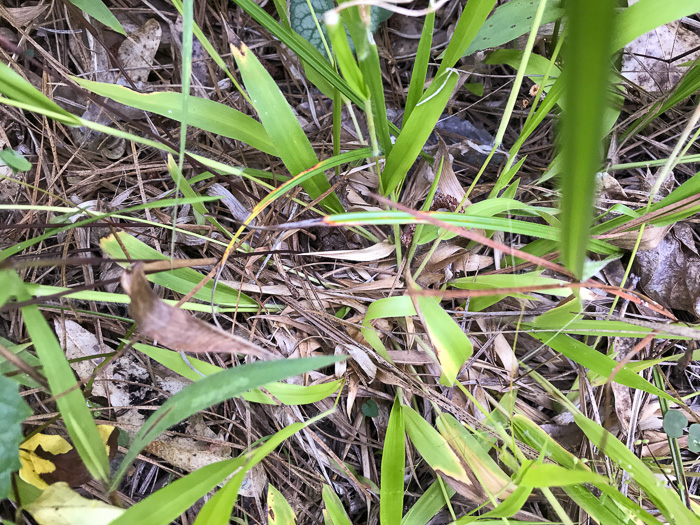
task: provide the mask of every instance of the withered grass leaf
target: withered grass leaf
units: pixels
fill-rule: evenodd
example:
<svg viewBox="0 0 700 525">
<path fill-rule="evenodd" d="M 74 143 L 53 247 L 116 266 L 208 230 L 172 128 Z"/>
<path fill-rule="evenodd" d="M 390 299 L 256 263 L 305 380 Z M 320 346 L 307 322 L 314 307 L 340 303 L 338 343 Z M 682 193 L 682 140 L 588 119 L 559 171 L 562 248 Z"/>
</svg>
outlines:
<svg viewBox="0 0 700 525">
<path fill-rule="evenodd" d="M 155 340 L 160 344 L 175 350 L 190 352 L 220 352 L 255 356 L 260 358 L 271 359 L 277 358 L 272 353 L 242 338 L 224 331 L 193 316 L 185 311 L 170 305 L 159 299 L 152 290 L 146 278 L 142 264 L 135 264 L 132 271 L 124 270 L 121 279 L 122 286 L 131 298 L 130 313 L 142 333 Z"/>
</svg>

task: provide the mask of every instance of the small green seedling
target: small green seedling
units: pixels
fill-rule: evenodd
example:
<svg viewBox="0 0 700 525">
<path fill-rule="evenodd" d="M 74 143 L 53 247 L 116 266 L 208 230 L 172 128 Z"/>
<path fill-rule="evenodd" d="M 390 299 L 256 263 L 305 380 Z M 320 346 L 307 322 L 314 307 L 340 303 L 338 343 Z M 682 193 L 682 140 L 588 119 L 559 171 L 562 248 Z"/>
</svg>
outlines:
<svg viewBox="0 0 700 525">
<path fill-rule="evenodd" d="M 688 424 L 687 417 L 681 411 L 675 410 L 670 410 L 664 415 L 663 428 L 666 434 L 672 438 L 679 438 L 683 436 L 684 430 Z M 696 453 L 700 452 L 700 424 L 691 424 L 688 429 L 688 450 Z"/>
</svg>

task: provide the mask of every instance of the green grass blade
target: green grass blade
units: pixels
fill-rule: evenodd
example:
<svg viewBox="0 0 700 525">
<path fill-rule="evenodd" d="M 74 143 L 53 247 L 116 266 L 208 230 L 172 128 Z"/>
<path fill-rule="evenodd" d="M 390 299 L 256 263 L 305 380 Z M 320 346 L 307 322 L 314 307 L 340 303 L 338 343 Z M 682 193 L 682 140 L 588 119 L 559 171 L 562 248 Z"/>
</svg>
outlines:
<svg viewBox="0 0 700 525">
<path fill-rule="evenodd" d="M 100 247 L 108 256 L 121 259 L 126 258 L 122 245 L 126 248 L 129 256 L 135 260 L 144 259 L 167 260 L 167 257 L 136 238 L 124 232 L 119 232 L 119 241 L 112 235 L 100 239 Z M 187 294 L 204 279 L 204 275 L 191 268 L 179 268 L 171 271 L 155 273 L 147 276 L 149 281 L 181 294 Z M 213 283 L 210 281 L 195 293 L 194 297 L 208 303 L 213 302 L 218 305 L 249 307 L 258 306 L 254 300 L 243 294 L 233 288 L 222 283 L 217 284 L 213 297 L 212 296 Z M 118 263 L 125 268 L 129 263 Z"/>
<path fill-rule="evenodd" d="M 326 508 L 328 514 L 332 524 L 335 525 L 352 525 L 350 520 L 344 508 L 340 499 L 328 485 L 324 484 L 322 491 L 322 495 Z"/>
<path fill-rule="evenodd" d="M 594 351 L 587 345 L 565 334 L 552 335 L 529 332 L 532 337 L 542 342 L 554 350 L 587 368 L 606 379 L 609 378 L 618 363 L 607 355 Z M 670 401 L 675 402 L 672 396 L 654 386 L 648 381 L 626 367 L 622 367 L 614 377 L 613 381 L 631 388 L 642 390 L 648 393 L 662 397 Z M 528 323 L 522 323 L 522 329 L 529 331 L 533 326 Z"/>
<path fill-rule="evenodd" d="M 399 394 L 393 404 L 387 428 L 382 456 L 381 469 L 380 508 L 380 525 L 391 525 L 399 523 L 402 517 L 403 509 L 405 463 L 405 431 L 402 411 Z"/>
<path fill-rule="evenodd" d="M 331 413 L 332 410 L 317 415 L 304 422 L 300 422 L 289 425 L 268 438 L 258 447 L 245 455 L 247 460 L 245 464 L 227 484 L 224 488 L 217 493 L 202 509 L 194 525 L 225 525 L 229 523 L 231 511 L 241 485 L 247 472 L 259 463 L 277 447 L 297 432 L 314 424 Z"/>
<path fill-rule="evenodd" d="M 417 51 L 405 104 L 402 125 L 405 125 L 419 100 L 422 95 L 426 79 L 427 70 L 431 56 L 435 17 L 435 13 L 431 12 L 426 16 L 423 27 Z"/>
<path fill-rule="evenodd" d="M 640 0 L 622 12 L 618 18 L 616 31 L 612 39 L 612 51 L 617 51 L 640 36 L 660 26 L 681 18 L 692 15 L 700 11 L 700 0 Z"/>
<path fill-rule="evenodd" d="M 362 108 L 363 99 L 331 66 L 327 59 L 311 44 L 289 28 L 284 27 L 252 0 L 234 0 L 241 8 L 275 37 L 280 40 L 331 85 L 338 89 L 351 101 Z"/>
<path fill-rule="evenodd" d="M 111 29 L 125 36 L 127 35 L 121 24 L 104 3 L 100 0 L 69 0 L 72 4 Z"/>
<path fill-rule="evenodd" d="M 172 482 L 143 500 L 133 505 L 122 515 L 111 523 L 111 525 L 128 525 L 140 523 L 148 523 L 154 525 L 165 525 L 169 524 L 189 508 L 199 499 L 213 489 L 235 471 L 243 466 L 246 460 L 245 455 L 237 458 L 217 462 L 203 467 L 183 477 Z"/>
<path fill-rule="evenodd" d="M 564 74 L 566 94 L 566 110 L 563 115 L 562 141 L 564 160 L 564 174 L 561 178 L 562 197 L 561 204 L 562 236 L 561 249 L 564 265 L 578 277 L 582 276 L 592 218 L 592 210 L 595 188 L 595 177 L 602 159 L 603 119 L 605 107 L 609 102 L 608 92 L 609 66 L 614 15 L 612 0 L 593 0 L 585 2 L 568 2 L 568 46 Z"/>
<path fill-rule="evenodd" d="M 32 105 L 41 110 L 52 114 L 53 119 L 71 126 L 80 126 L 80 119 L 65 110 L 49 99 L 22 77 L 3 62 L 0 62 L 0 92 L 10 99 L 16 101 Z"/>
<path fill-rule="evenodd" d="M 468 487 L 473 485 L 459 457 L 445 439 L 422 417 L 408 406 L 402 406 L 407 433 L 419 453 L 432 469 L 444 476 Z"/>
<path fill-rule="evenodd" d="M 314 403 L 326 398 L 338 391 L 344 384 L 342 378 L 324 383 L 309 385 L 302 385 L 279 382 L 265 384 L 264 388 L 276 399 L 286 405 L 301 405 Z M 136 343 L 133 347 L 171 370 L 193 381 L 198 381 L 204 376 L 211 375 L 219 372 L 224 369 L 188 355 L 188 363 L 199 372 L 196 372 L 182 359 L 181 353 L 140 343 Z M 252 402 L 276 405 L 275 401 L 258 389 L 254 389 L 241 395 L 243 399 Z"/>
<path fill-rule="evenodd" d="M 271 484 L 268 487 L 268 495 L 267 499 L 268 509 L 268 525 L 294 525 L 296 522 L 296 518 L 294 512 L 289 504 L 282 494 Z"/>
<path fill-rule="evenodd" d="M 679 525 L 697 525 L 698 517 L 684 505 L 678 496 L 671 488 L 665 487 L 663 482 L 652 473 L 644 462 L 640 459 L 621 442 L 595 422 L 587 418 L 583 414 L 576 410 L 574 414 L 575 422 L 592 442 L 608 457 L 620 467 L 628 472 L 630 476 L 644 491 L 656 508 L 658 508 L 670 522 Z"/>
<path fill-rule="evenodd" d="M 191 96 L 188 105 L 187 124 L 220 135 L 243 142 L 259 150 L 272 155 L 277 155 L 276 149 L 262 125 L 251 117 L 229 106 L 210 100 Z M 110 98 L 115 101 L 128 106 L 147 111 L 178 121 L 182 121 L 181 94 L 173 92 L 139 93 L 125 87 L 114 84 L 96 82 L 73 77 L 76 82 L 93 93 Z"/>
<path fill-rule="evenodd" d="M 341 18 L 336 11 L 332 10 L 326 13 L 324 19 L 331 42 L 336 63 L 351 88 L 362 97 L 363 102 L 367 99 L 369 95 L 364 76 L 357 63 L 350 47 L 344 25 Z"/>
<path fill-rule="evenodd" d="M 73 372 L 57 339 L 37 305 L 30 305 L 22 308 L 22 313 L 27 331 L 31 338 L 49 384 L 52 396 L 56 396 L 56 403 L 75 447 L 88 470 L 94 478 L 107 484 L 110 474 L 110 467 L 105 447 L 99 434 L 91 413 L 87 406 L 82 392 L 78 386 Z M 26 291 L 18 299 L 25 300 L 30 298 Z"/>
<path fill-rule="evenodd" d="M 446 386 L 453 386 L 461 368 L 472 354 L 473 348 L 471 341 L 454 319 L 448 314 L 434 298 L 421 296 L 415 296 L 416 307 L 425 324 L 426 329 L 435 349 L 437 357 L 442 369 L 442 375 L 439 382 Z"/>
<path fill-rule="evenodd" d="M 495 0 L 470 0 L 466 5 L 454 30 L 453 36 L 450 39 L 448 46 L 443 55 L 442 61 L 436 75 L 436 78 L 450 68 L 454 67 L 467 49 L 483 25 L 494 6 L 496 2 Z"/>
<path fill-rule="evenodd" d="M 346 22 L 352 38 L 355 44 L 358 63 L 369 92 L 371 107 L 367 109 L 370 133 L 376 133 L 382 151 L 386 156 L 390 153 L 392 146 L 387 117 L 381 68 L 376 44 L 372 36 L 369 6 L 356 6 L 342 11 L 342 16 Z"/>
<path fill-rule="evenodd" d="M 276 146 L 279 156 L 292 175 L 296 175 L 315 166 L 318 162 L 315 152 L 300 125 L 294 113 L 275 82 L 256 57 L 244 43 L 239 40 L 231 44 L 231 49 L 239 68 L 245 86 L 251 98 L 254 107 L 268 135 Z M 315 199 L 331 188 L 325 174 L 319 174 L 313 178 L 305 182 L 303 186 L 311 198 Z M 335 193 L 331 193 L 321 202 L 328 210 L 336 212 L 344 210 Z"/>
<path fill-rule="evenodd" d="M 448 486 L 442 487 L 440 481 L 435 481 L 423 493 L 401 521 L 401 525 L 425 525 L 446 505 L 445 496 L 452 497 L 456 491 Z"/>
<path fill-rule="evenodd" d="M 451 69 L 435 78 L 425 93 L 411 115 L 386 160 L 385 166 L 380 178 L 382 194 L 386 196 L 390 194 L 402 184 L 410 168 L 417 158 L 445 108 L 450 98 L 458 80 L 458 74 Z"/>
<path fill-rule="evenodd" d="M 115 476 L 111 487 L 115 488 L 133 461 L 143 448 L 169 427 L 190 416 L 213 405 L 268 383 L 297 375 L 332 364 L 344 358 L 335 356 L 324 356 L 304 359 L 291 359 L 253 363 L 226 370 L 202 379 L 190 385 L 167 400 L 147 421 L 134 438 L 127 454 Z"/>
</svg>

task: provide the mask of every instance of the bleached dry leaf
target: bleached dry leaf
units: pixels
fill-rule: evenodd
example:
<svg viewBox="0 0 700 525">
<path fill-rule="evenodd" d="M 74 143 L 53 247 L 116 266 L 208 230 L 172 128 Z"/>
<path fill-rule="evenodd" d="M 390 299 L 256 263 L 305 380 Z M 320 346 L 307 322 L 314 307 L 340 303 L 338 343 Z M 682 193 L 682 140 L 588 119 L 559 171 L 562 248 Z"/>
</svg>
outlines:
<svg viewBox="0 0 700 525">
<path fill-rule="evenodd" d="M 49 6 L 38 4 L 40 5 L 17 7 L 19 8 L 5 8 L 0 6 L 0 14 L 3 17 L 15 27 L 24 27 L 34 22 L 38 22 L 40 18 Z"/>
<path fill-rule="evenodd" d="M 61 344 L 65 341 L 65 355 L 71 362 L 71 366 L 81 380 L 86 381 L 90 379 L 96 368 L 105 358 L 100 358 L 84 360 L 84 358 L 111 352 L 110 348 L 100 344 L 96 336 L 72 320 L 66 320 L 62 322 L 59 318 L 54 318 L 54 328 L 58 339 Z M 95 381 L 93 388 L 93 394 L 108 398 L 107 386 L 104 381 Z M 105 379 L 105 369 L 98 374 L 98 379 Z"/>
<path fill-rule="evenodd" d="M 515 378 L 517 376 L 519 369 L 518 361 L 512 348 L 506 339 L 504 335 L 499 333 L 495 337 L 493 341 L 493 348 L 496 355 L 511 379 Z M 493 328 L 487 320 L 483 318 L 477 318 L 477 323 L 483 332 L 490 332 Z"/>
<path fill-rule="evenodd" d="M 162 32 L 160 24 L 154 19 L 149 19 L 145 24 L 129 35 L 119 48 L 118 53 L 118 57 L 130 77 L 135 83 L 142 82 L 147 82 L 151 70 L 153 65 L 155 55 L 161 42 Z"/>
<path fill-rule="evenodd" d="M 680 21 L 676 21 L 658 27 L 652 31 L 641 36 L 625 47 L 622 63 L 622 74 L 633 83 L 650 93 L 668 93 L 682 76 L 687 68 L 681 68 L 678 64 L 695 60 L 700 54 L 697 49 L 700 44 L 700 38 L 693 32 L 682 27 Z M 676 62 L 669 62 L 679 55 L 684 55 L 682 59 Z M 629 5 L 635 4 L 638 0 L 629 0 Z M 695 50 L 688 55 L 684 53 Z"/>
<path fill-rule="evenodd" d="M 441 243 L 433 253 L 426 267 L 427 272 L 437 272 L 453 263 L 453 271 L 465 273 L 468 272 L 474 272 L 493 265 L 493 258 L 489 256 L 478 255 L 470 252 L 455 243 Z M 416 260 L 416 266 L 423 263 L 424 255 Z"/>
<path fill-rule="evenodd" d="M 648 225 L 643 232 L 639 247 L 639 250 L 652 250 L 656 248 L 661 241 L 666 235 L 670 229 L 670 225 L 662 227 Z M 607 235 L 598 236 L 598 238 L 625 250 L 633 250 L 636 244 L 638 235 L 638 230 L 623 232 Z"/>
<path fill-rule="evenodd" d="M 158 298 L 152 291 L 144 273 L 142 264 L 136 264 L 132 271 L 124 270 L 121 281 L 123 287 L 131 299 L 129 312 L 143 334 L 172 349 L 190 352 L 221 352 L 255 356 L 260 358 L 271 359 L 275 357 L 272 353 L 242 338 L 224 331 L 197 318 L 185 311 L 167 304 Z"/>
<path fill-rule="evenodd" d="M 387 241 L 385 241 L 360 250 L 337 250 L 331 251 L 317 252 L 301 255 L 309 255 L 319 257 L 359 262 L 368 262 L 382 259 L 394 252 L 395 246 Z"/>
</svg>

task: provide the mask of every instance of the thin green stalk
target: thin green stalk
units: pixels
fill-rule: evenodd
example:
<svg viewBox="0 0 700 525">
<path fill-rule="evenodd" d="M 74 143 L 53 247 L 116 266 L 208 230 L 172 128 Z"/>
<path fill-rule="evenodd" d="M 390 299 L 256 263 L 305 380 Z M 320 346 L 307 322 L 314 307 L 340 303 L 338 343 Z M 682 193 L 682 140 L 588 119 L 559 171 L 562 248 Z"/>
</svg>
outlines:
<svg viewBox="0 0 700 525">
<path fill-rule="evenodd" d="M 524 49 L 521 61 L 513 85 L 509 98 L 507 102 L 501 122 L 495 138 L 495 146 L 499 147 L 501 144 L 515 106 L 517 99 L 525 74 L 526 67 L 532 52 L 537 36 L 538 29 L 541 23 L 546 5 L 547 0 L 539 0 L 538 8 L 536 12 L 528 39 Z"/>
<path fill-rule="evenodd" d="M 682 501 L 687 504 L 688 502 L 688 495 L 687 482 L 683 465 L 683 460 L 679 444 L 677 439 L 667 435 L 669 445 L 671 458 L 673 465 L 677 483 L 677 490 Z M 658 366 L 659 365 L 655 365 L 652 370 L 654 383 L 659 389 L 666 390 L 666 385 L 663 376 Z M 666 399 L 658 397 L 662 418 L 664 418 L 669 409 L 669 405 Z"/>
</svg>

